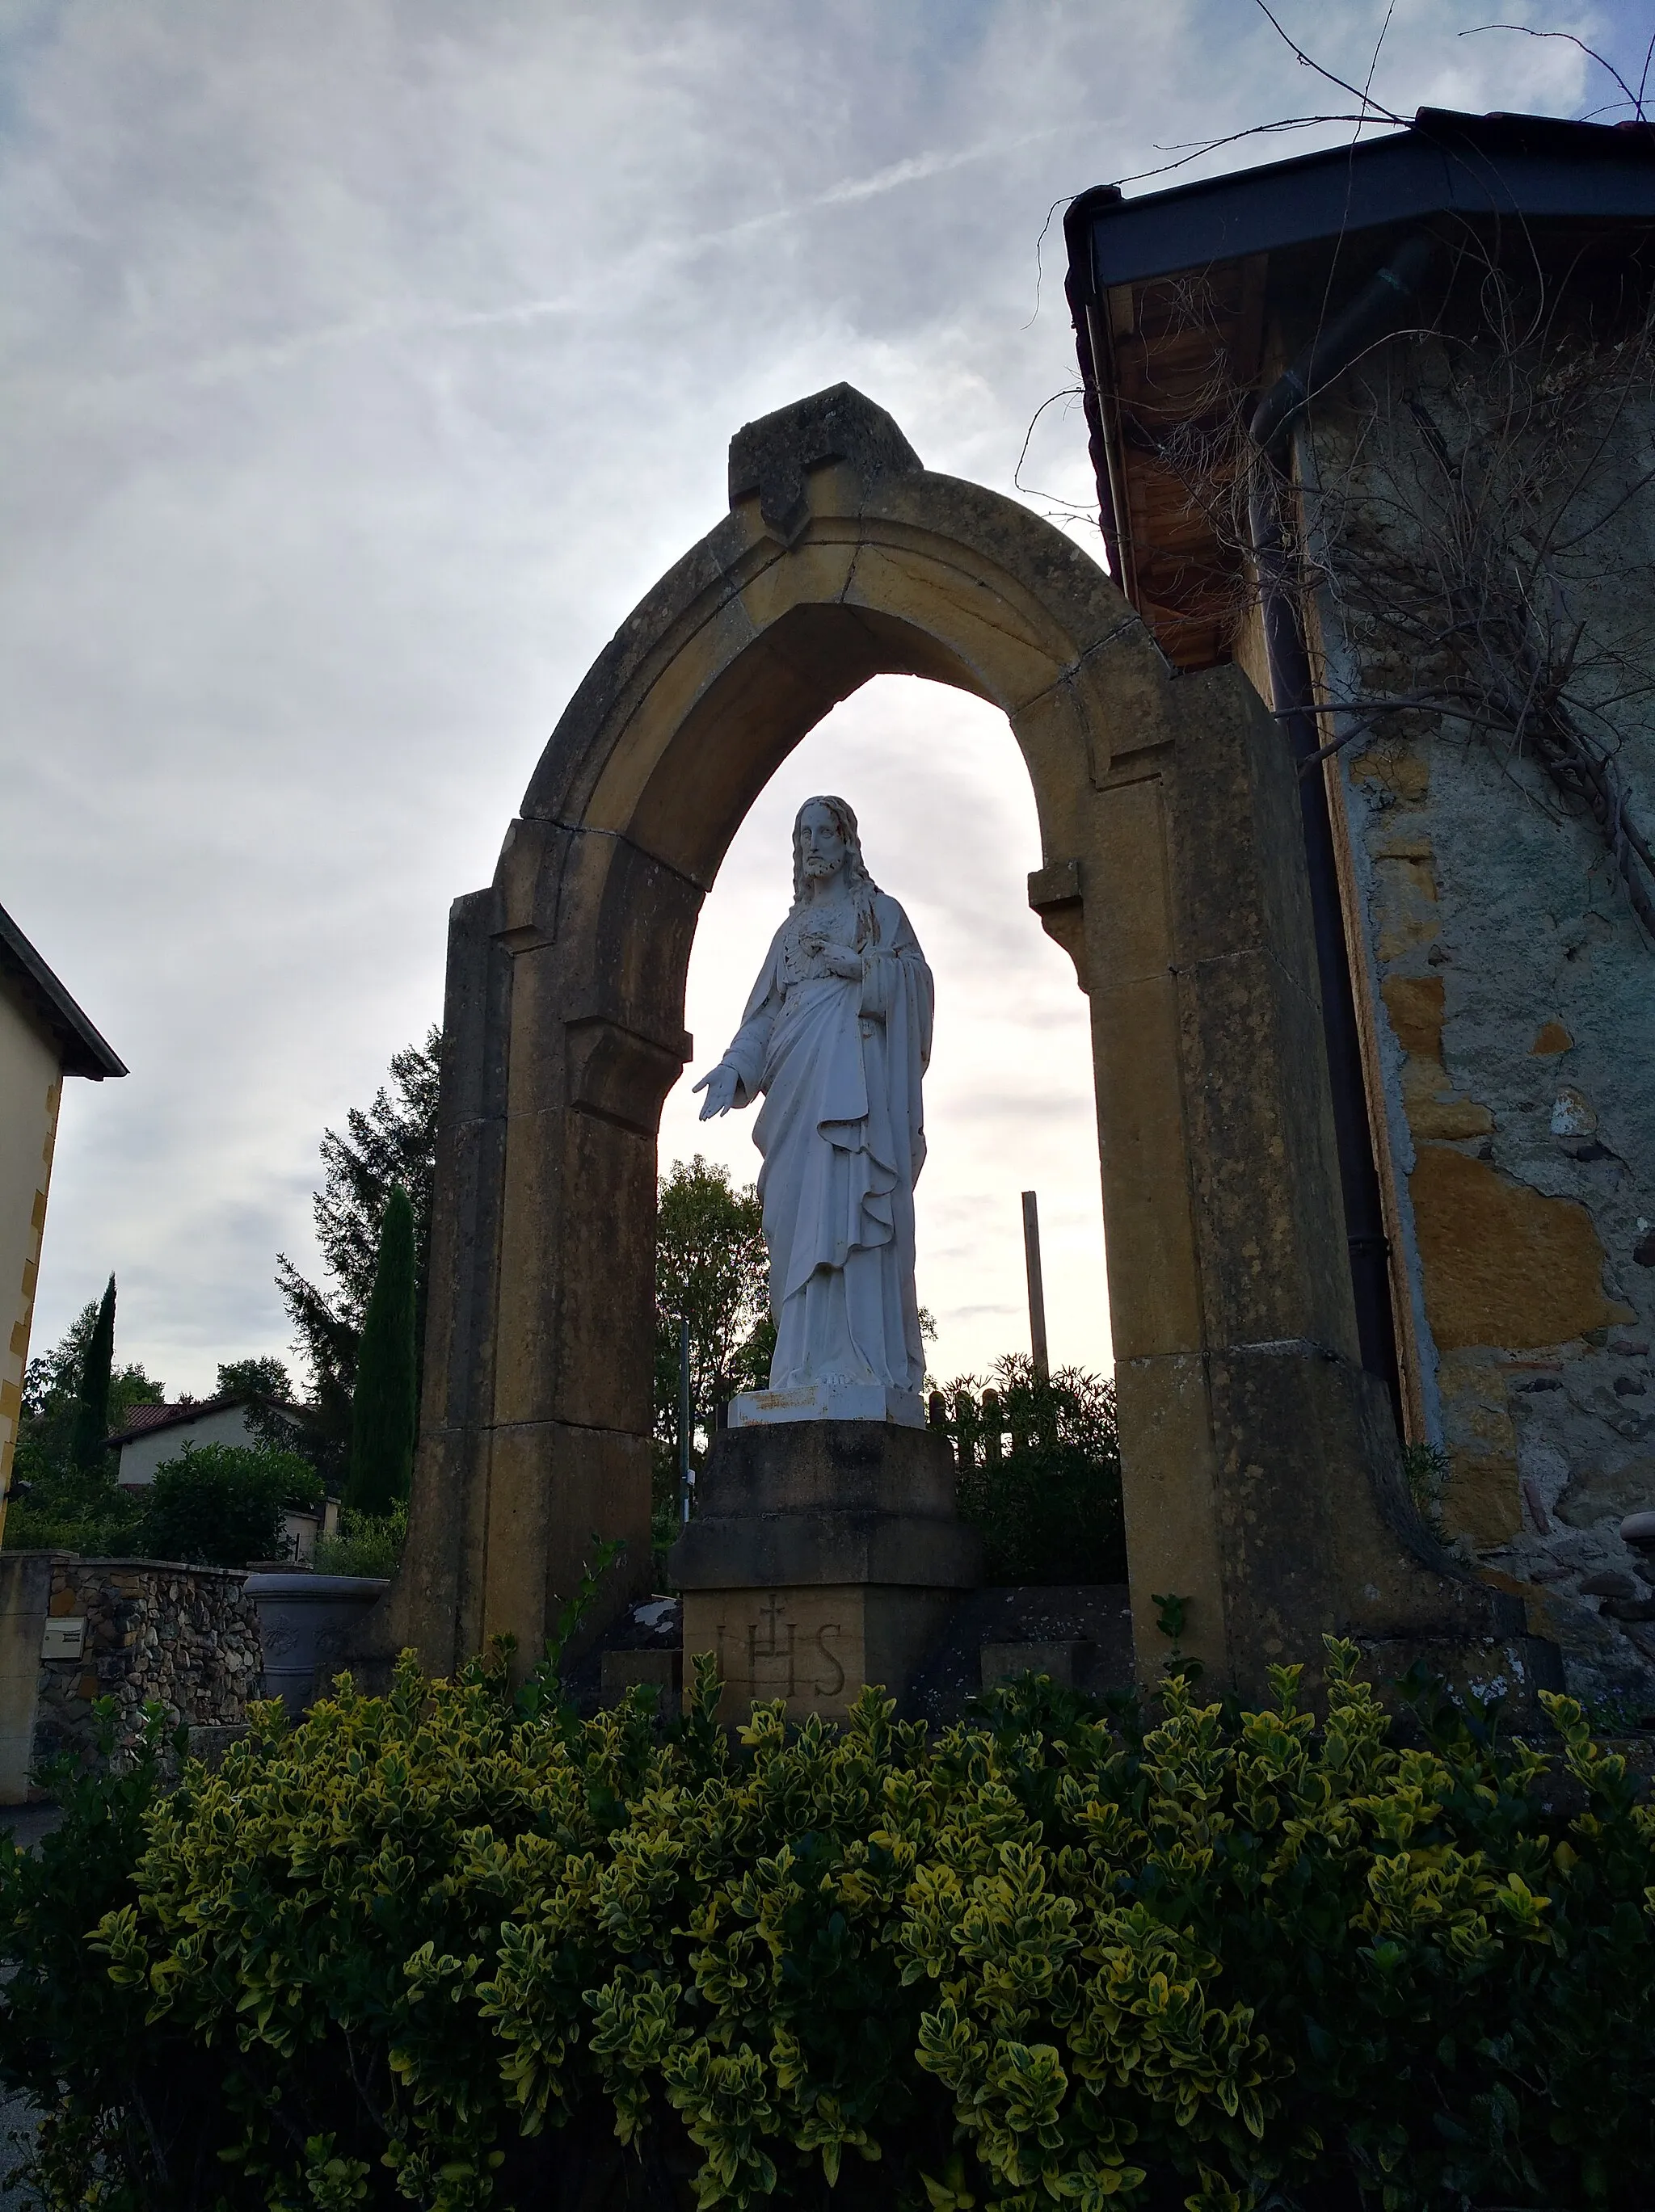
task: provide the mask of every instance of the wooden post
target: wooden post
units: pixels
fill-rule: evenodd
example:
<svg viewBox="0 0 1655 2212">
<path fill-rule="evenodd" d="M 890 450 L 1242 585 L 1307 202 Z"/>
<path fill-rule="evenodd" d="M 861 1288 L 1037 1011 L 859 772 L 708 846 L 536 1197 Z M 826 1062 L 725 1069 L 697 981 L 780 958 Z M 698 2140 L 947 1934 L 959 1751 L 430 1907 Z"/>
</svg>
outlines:
<svg viewBox="0 0 1655 2212">
<path fill-rule="evenodd" d="M 1031 1346 L 1031 1364 L 1038 1378 L 1049 1379 L 1050 1367 L 1044 1292 L 1037 1194 L 1030 1189 L 1021 1194 Z"/>
</svg>

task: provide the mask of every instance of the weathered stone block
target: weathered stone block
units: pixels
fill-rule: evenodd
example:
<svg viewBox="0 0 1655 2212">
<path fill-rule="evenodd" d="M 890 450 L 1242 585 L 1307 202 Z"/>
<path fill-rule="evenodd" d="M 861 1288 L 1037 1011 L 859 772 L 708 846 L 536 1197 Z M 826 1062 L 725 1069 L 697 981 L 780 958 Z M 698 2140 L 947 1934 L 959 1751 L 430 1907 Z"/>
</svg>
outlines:
<svg viewBox="0 0 1655 2212">
<path fill-rule="evenodd" d="M 1059 1686 L 1073 1687 L 1084 1669 L 1091 1648 L 1077 1638 L 1044 1642 L 985 1642 L 980 1651 L 981 1681 L 985 1689 L 1026 1673 L 1045 1675 Z"/>
<path fill-rule="evenodd" d="M 971 1588 L 980 1579 L 982 1540 L 957 1519 L 954 1504 L 955 1470 L 950 1446 L 937 1432 L 871 1421 L 820 1421 L 731 1429 L 719 1435 L 697 1485 L 697 1512 L 671 1553 L 671 1572 L 681 1590 L 861 1583 L 952 1589 Z"/>
<path fill-rule="evenodd" d="M 685 1659 L 712 1652 L 726 1686 L 722 1711 L 739 1717 L 751 1698 L 783 1696 L 790 1711 L 843 1714 L 864 1684 L 877 1682 L 900 1697 L 913 1669 L 941 1632 L 954 1594 L 980 1580 L 982 1542 L 954 1514 L 954 1463 L 946 1440 L 934 1432 L 876 1422 L 831 1421 L 729 1430 L 719 1435 L 698 1485 L 697 1514 L 672 1550 L 670 1570 L 684 1595 Z"/>
<path fill-rule="evenodd" d="M 1512 1350 L 1565 1343 L 1625 1317 L 1605 1297 L 1603 1285 L 1603 1250 L 1589 1212 L 1574 1200 L 1545 1195 L 1481 1160 L 1440 1144 L 1421 1145 L 1410 1182 L 1424 1266 L 1427 1308 L 1437 1346 L 1445 1352 L 1463 1346 L 1496 1346 Z"/>
<path fill-rule="evenodd" d="M 947 1589 L 857 1583 L 686 1590 L 683 1598 L 686 1670 L 697 1656 L 711 1654 L 724 1686 L 718 1715 L 727 1723 L 743 1720 L 752 1702 L 782 1698 L 790 1719 L 813 1714 L 842 1720 L 861 1690 L 871 1683 L 900 1698 L 918 1663 L 942 1634 L 955 1594 Z"/>
</svg>

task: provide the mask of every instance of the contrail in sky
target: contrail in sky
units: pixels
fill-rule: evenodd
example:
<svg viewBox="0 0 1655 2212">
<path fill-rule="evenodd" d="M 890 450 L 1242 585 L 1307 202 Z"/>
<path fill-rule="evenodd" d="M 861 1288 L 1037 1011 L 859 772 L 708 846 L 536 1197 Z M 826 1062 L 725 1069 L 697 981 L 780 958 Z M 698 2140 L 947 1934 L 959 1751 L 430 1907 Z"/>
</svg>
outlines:
<svg viewBox="0 0 1655 2212">
<path fill-rule="evenodd" d="M 859 204 L 1094 124 L 1055 125 L 1011 137 L 998 137 L 966 149 L 911 156 L 863 176 L 844 179 L 798 203 L 761 212 L 729 225 L 685 236 L 651 239 L 617 266 L 564 294 L 474 310 L 384 306 L 366 314 L 271 341 L 240 343 L 192 362 L 88 376 L 66 386 L 59 380 L 48 386 L 27 378 L 0 380 L 0 386 L 20 395 L 33 386 L 40 397 L 82 399 L 173 384 L 200 385 L 280 368 L 326 350 L 380 340 L 520 325 L 587 313 L 623 288 L 645 279 L 651 266 L 796 222 L 823 210 Z"/>
</svg>

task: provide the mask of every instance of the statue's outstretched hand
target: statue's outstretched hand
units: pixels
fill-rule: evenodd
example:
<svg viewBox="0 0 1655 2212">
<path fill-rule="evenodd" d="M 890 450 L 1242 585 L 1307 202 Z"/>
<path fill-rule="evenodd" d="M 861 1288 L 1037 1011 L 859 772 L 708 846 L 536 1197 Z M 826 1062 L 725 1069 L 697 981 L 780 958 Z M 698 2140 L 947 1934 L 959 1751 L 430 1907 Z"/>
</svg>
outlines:
<svg viewBox="0 0 1655 2212">
<path fill-rule="evenodd" d="M 708 1094 L 702 1106 L 699 1118 L 703 1121 L 727 1114 L 734 1106 L 737 1081 L 736 1070 L 721 1061 L 691 1088 L 697 1092 L 705 1091 Z"/>
</svg>

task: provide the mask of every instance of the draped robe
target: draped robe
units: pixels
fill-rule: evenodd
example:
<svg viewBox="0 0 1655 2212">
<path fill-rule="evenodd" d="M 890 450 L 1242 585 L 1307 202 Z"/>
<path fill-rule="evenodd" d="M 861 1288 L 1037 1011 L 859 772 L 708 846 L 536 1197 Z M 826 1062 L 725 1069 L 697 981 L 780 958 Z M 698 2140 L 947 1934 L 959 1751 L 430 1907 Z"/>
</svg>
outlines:
<svg viewBox="0 0 1655 2212">
<path fill-rule="evenodd" d="M 764 1097 L 753 1133 L 764 1162 L 758 1179 L 777 1335 L 770 1387 L 843 1381 L 919 1391 L 925 1367 L 915 1285 L 914 1186 L 926 1158 L 921 1084 L 932 1047 L 933 977 L 906 915 L 897 901 L 876 891 L 859 931 L 854 902 L 845 900 L 837 912 L 797 908 L 776 933 L 725 1061 L 737 1074 L 736 1105 Z M 840 978 L 801 951 L 800 931 L 825 927 L 850 950 L 852 933 L 860 937 L 861 978 Z"/>
</svg>

